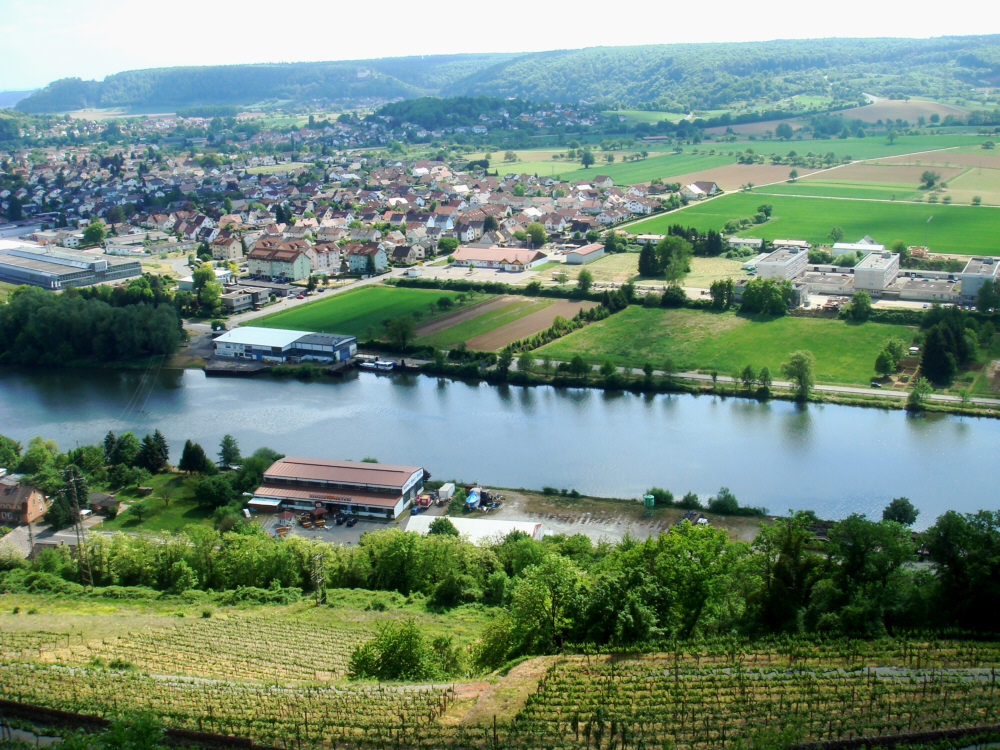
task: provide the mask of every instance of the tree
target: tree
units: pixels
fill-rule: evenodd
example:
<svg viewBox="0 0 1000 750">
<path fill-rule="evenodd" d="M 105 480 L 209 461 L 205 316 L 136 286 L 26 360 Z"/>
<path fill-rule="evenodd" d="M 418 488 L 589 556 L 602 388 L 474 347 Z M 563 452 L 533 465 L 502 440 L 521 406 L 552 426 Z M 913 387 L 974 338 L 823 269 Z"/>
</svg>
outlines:
<svg viewBox="0 0 1000 750">
<path fill-rule="evenodd" d="M 771 524 L 763 524 L 752 544 L 753 555 L 751 565 L 760 583 L 759 588 L 748 596 L 749 617 L 761 631 L 768 634 L 783 632 L 797 632 L 800 628 L 800 616 L 820 575 L 822 557 L 807 550 L 813 538 L 808 528 L 815 516 L 801 511 L 789 517 L 779 517 Z"/>
<path fill-rule="evenodd" d="M 985 280 L 977 293 L 976 302 L 976 307 L 979 312 L 986 312 L 1000 307 L 1000 282 L 995 282 L 991 280 Z"/>
<path fill-rule="evenodd" d="M 197 482 L 194 489 L 194 496 L 199 505 L 212 508 L 219 508 L 225 506 L 238 496 L 232 484 L 228 475 L 219 474 L 217 475 L 204 477 Z"/>
<path fill-rule="evenodd" d="M 835 243 L 839 243 L 843 239 L 844 235 L 844 231 L 840 226 L 835 226 L 831 228 L 827 236 Z"/>
<path fill-rule="evenodd" d="M 509 347 L 505 347 L 499 354 L 497 358 L 497 369 L 503 379 L 506 379 L 510 367 L 513 361 L 513 352 Z"/>
<path fill-rule="evenodd" d="M 533 247 L 542 247 L 547 241 L 547 236 L 545 228 L 540 222 L 531 222 L 524 228 Z"/>
<path fill-rule="evenodd" d="M 921 184 L 924 189 L 932 189 L 940 178 L 939 174 L 931 170 L 925 170 L 921 176 Z"/>
<path fill-rule="evenodd" d="M 757 377 L 753 367 L 747 364 L 740 375 L 740 380 L 745 391 L 750 392 L 757 381 Z"/>
<path fill-rule="evenodd" d="M 504 155 L 504 162 L 513 162 L 517 161 L 517 154 L 513 151 L 507 150 Z"/>
<path fill-rule="evenodd" d="M 883 520 L 894 521 L 905 526 L 912 526 L 916 521 L 919 514 L 919 510 L 915 508 L 909 499 L 905 497 L 894 498 L 886 507 L 883 511 L 882 516 Z"/>
<path fill-rule="evenodd" d="M 727 309 L 731 306 L 734 293 L 734 284 L 731 278 L 716 280 L 711 283 L 709 292 L 712 300 L 712 307 L 717 310 L 723 310 Z"/>
<path fill-rule="evenodd" d="M 593 281 L 593 276 L 588 270 L 584 269 L 579 272 L 577 279 L 577 287 L 581 294 L 585 295 L 591 288 Z"/>
<path fill-rule="evenodd" d="M 23 217 L 23 213 L 22 204 L 19 198 L 15 195 L 11 195 L 7 203 L 6 218 L 10 221 L 20 221 Z"/>
<path fill-rule="evenodd" d="M 911 412 L 921 411 L 924 407 L 926 397 L 932 390 L 931 384 L 925 378 L 921 377 L 914 381 L 910 392 L 907 398 L 906 409 Z"/>
<path fill-rule="evenodd" d="M 237 441 L 231 434 L 225 434 L 220 443 L 219 458 L 221 466 L 227 469 L 240 462 L 240 453 Z"/>
<path fill-rule="evenodd" d="M 810 391 L 814 383 L 813 367 L 814 363 L 814 356 L 810 351 L 800 350 L 791 354 L 788 361 L 782 364 L 781 368 L 784 375 L 796 385 L 796 399 L 803 402 L 808 400 Z"/>
<path fill-rule="evenodd" d="M 878 374 L 886 376 L 895 371 L 896 366 L 890 353 L 884 348 L 875 359 L 875 369 Z"/>
<path fill-rule="evenodd" d="M 658 256 L 655 247 L 651 244 L 647 243 L 642 246 L 640 251 L 638 263 L 638 272 L 640 276 L 655 277 L 659 276 L 663 270 L 660 265 Z"/>
<path fill-rule="evenodd" d="M 459 245 L 459 239 L 452 237 L 441 237 L 438 241 L 437 246 L 439 253 L 450 255 L 456 251 Z"/>
<path fill-rule="evenodd" d="M 871 316 L 872 310 L 871 298 L 867 292 L 863 290 L 858 290 L 853 293 L 848 311 L 848 315 L 850 319 L 856 322 L 864 322 Z"/>
<path fill-rule="evenodd" d="M 708 504 L 708 510 L 715 513 L 730 515 L 737 513 L 739 510 L 739 505 L 737 499 L 728 487 L 722 486 L 716 496 L 710 498 Z"/>
<path fill-rule="evenodd" d="M 83 240 L 86 245 L 100 245 L 104 240 L 106 235 L 106 231 L 103 223 L 97 220 L 93 220 L 83 231 Z"/>
<path fill-rule="evenodd" d="M 924 340 L 924 346 L 921 359 L 921 373 L 933 383 L 944 384 L 949 383 L 957 372 L 958 362 L 955 352 L 955 346 L 954 335 L 945 324 L 939 323 L 928 330 Z"/>
<path fill-rule="evenodd" d="M 140 440 L 132 432 L 125 432 L 117 437 L 116 444 L 109 463 L 114 464 L 120 464 L 130 468 L 136 464 L 141 448 Z"/>
<path fill-rule="evenodd" d="M 783 122 L 778 124 L 775 130 L 775 135 L 779 138 L 785 140 L 791 139 L 793 135 L 793 130 L 790 124 L 786 122 Z"/>
<path fill-rule="evenodd" d="M 189 474 L 194 473 L 207 473 L 210 466 L 211 465 L 202 447 L 197 443 L 193 443 L 189 438 L 185 443 L 180 460 L 178 464 L 178 469 Z"/>
<path fill-rule="evenodd" d="M 385 331 L 386 335 L 391 343 L 400 351 L 404 351 L 415 336 L 415 324 L 413 318 L 408 315 L 405 315 L 390 319 L 384 323 Z"/>
<path fill-rule="evenodd" d="M 581 355 L 577 354 L 571 360 L 568 367 L 571 374 L 577 377 L 582 377 L 590 371 L 590 368 L 583 359 Z"/>
<path fill-rule="evenodd" d="M 19 463 L 22 447 L 20 443 L 6 436 L 0 435 L 0 468 L 11 470 Z"/>
<path fill-rule="evenodd" d="M 668 235 L 656 245 L 656 252 L 660 267 L 667 281 L 673 283 L 678 283 L 690 270 L 689 262 L 693 254 L 693 248 L 690 242 L 674 235 Z"/>
<path fill-rule="evenodd" d="M 791 182 L 795 182 L 799 175 L 798 170 L 793 168 L 789 173 L 789 179 Z"/>
<path fill-rule="evenodd" d="M 581 163 L 584 168 L 588 168 L 595 163 L 595 158 L 589 148 L 584 148 L 581 154 Z"/>
<path fill-rule="evenodd" d="M 376 637 L 355 647 L 349 662 L 349 674 L 352 679 L 374 678 L 380 680 L 411 680 L 418 681 L 439 678 L 444 674 L 421 630 L 411 618 L 401 622 L 387 622 L 379 626 Z"/>
<path fill-rule="evenodd" d="M 428 535 L 444 535 L 458 537 L 459 532 L 452 522 L 452 521 L 445 517 L 440 517 L 432 521 L 428 528 Z"/>
<path fill-rule="evenodd" d="M 939 517 L 933 526 L 925 532 L 925 542 L 934 564 L 938 585 L 936 591 L 936 610 L 945 623 L 982 632 L 996 632 L 1000 617 L 1000 511 L 980 511 L 974 514 L 962 514 L 949 510 Z"/>
<path fill-rule="evenodd" d="M 519 372 L 527 373 L 534 367 L 535 361 L 534 357 L 529 350 L 526 350 L 521 353 L 517 360 L 517 368 Z"/>
<path fill-rule="evenodd" d="M 769 369 L 765 366 L 759 371 L 758 378 L 759 385 L 758 394 L 766 397 L 770 395 L 770 391 L 772 384 L 772 378 Z"/>
</svg>

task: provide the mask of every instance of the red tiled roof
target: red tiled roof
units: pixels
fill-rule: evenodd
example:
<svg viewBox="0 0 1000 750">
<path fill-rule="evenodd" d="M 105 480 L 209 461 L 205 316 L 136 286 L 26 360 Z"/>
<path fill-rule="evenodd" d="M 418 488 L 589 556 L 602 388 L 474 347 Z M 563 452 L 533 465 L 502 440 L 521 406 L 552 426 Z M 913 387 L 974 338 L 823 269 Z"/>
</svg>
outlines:
<svg viewBox="0 0 1000 750">
<path fill-rule="evenodd" d="M 264 474 L 264 482 L 280 482 L 282 478 L 289 478 L 364 486 L 397 487 L 401 489 L 415 472 L 422 471 L 422 467 L 343 461 L 335 461 L 307 458 L 287 457 L 276 461 Z"/>
</svg>

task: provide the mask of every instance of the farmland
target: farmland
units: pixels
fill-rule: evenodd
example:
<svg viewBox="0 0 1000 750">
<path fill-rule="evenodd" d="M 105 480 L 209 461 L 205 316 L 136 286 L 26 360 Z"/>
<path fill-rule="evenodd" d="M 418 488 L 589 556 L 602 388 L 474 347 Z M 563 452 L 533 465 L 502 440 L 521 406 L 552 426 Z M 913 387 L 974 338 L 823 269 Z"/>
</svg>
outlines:
<svg viewBox="0 0 1000 750">
<path fill-rule="evenodd" d="M 329 605 L 211 606 L 212 617 L 193 617 L 200 606 L 176 597 L 139 602 L 21 594 L 7 597 L 20 611 L 0 613 L 0 698 L 112 718 L 138 703 L 169 727 L 214 732 L 283 747 L 537 748 L 642 747 L 704 748 L 733 744 L 765 746 L 995 724 L 995 683 L 991 671 L 1000 661 L 997 643 L 885 638 L 872 640 L 790 638 L 754 643 L 732 639 L 677 642 L 668 650 L 622 656 L 564 654 L 532 658 L 490 682 L 464 680 L 440 685 L 351 683 L 344 680 L 347 657 L 354 645 L 366 639 L 379 621 L 414 616 L 428 634 L 448 632 L 463 646 L 473 642 L 496 609 L 463 606 L 437 615 L 395 593 L 331 590 Z M 377 599 L 390 606 L 386 612 L 371 611 Z"/>
<path fill-rule="evenodd" d="M 670 224 L 680 223 L 704 231 L 722 228 L 727 221 L 753 215 L 760 204 L 769 202 L 773 207 L 772 219 L 766 223 L 752 227 L 739 234 L 751 237 L 804 239 L 816 244 L 829 243 L 828 233 L 833 226 L 842 227 L 846 241 L 855 241 L 868 234 L 885 245 L 899 239 L 911 245 L 923 245 L 926 241 L 932 251 L 965 254 L 997 254 L 996 229 L 1000 216 L 996 209 L 984 206 L 971 206 L 757 194 L 753 192 L 733 194 L 695 204 L 679 211 L 630 225 L 629 230 L 634 233 L 663 233 Z"/>
<path fill-rule="evenodd" d="M 678 370 L 716 371 L 722 374 L 738 373 L 748 364 L 757 369 L 766 366 L 776 379 L 789 354 L 797 349 L 808 349 L 816 356 L 815 373 L 818 381 L 831 383 L 866 384 L 874 373 L 875 358 L 889 339 L 896 337 L 908 343 L 916 329 L 908 327 L 874 323 L 855 325 L 838 320 L 792 317 L 757 319 L 730 313 L 714 313 L 686 310 L 667 310 L 632 306 L 617 314 L 592 324 L 538 349 L 535 353 L 566 361 L 578 354 L 588 361 L 598 363 L 608 360 L 620 366 L 641 367 L 646 361 L 660 367 L 668 358 Z"/>
<path fill-rule="evenodd" d="M 505 296 L 492 299 L 482 304 L 474 306 L 424 325 L 417 330 L 418 343 L 448 349 L 494 330 L 510 324 L 553 304 L 554 300 Z"/>
<path fill-rule="evenodd" d="M 664 279 L 638 276 L 638 253 L 617 253 L 605 256 L 583 267 L 566 266 L 570 279 L 575 279 L 582 268 L 590 272 L 595 282 L 620 284 L 630 281 L 642 283 L 665 284 Z M 691 270 L 685 277 L 682 283 L 687 287 L 708 288 L 714 280 L 737 277 L 741 272 L 741 262 L 720 257 L 692 257 L 690 264 Z M 573 268 L 579 269 L 574 273 Z"/>
<path fill-rule="evenodd" d="M 255 320 L 253 324 L 259 326 L 296 330 L 335 333 L 365 337 L 381 332 L 383 320 L 409 315 L 421 320 L 431 320 L 446 313 L 438 304 L 438 300 L 446 298 L 457 304 L 460 296 L 469 304 L 480 301 L 481 297 L 446 291 L 397 288 L 371 285 L 342 293 Z"/>
</svg>

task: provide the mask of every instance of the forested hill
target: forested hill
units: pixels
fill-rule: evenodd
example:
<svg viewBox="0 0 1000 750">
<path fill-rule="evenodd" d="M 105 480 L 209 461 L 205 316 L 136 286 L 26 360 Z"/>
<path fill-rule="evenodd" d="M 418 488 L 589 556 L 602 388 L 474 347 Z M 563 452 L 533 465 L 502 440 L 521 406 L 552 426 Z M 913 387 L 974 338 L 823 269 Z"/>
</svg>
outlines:
<svg viewBox="0 0 1000 750">
<path fill-rule="evenodd" d="M 353 61 L 170 68 L 128 71 L 110 76 L 102 82 L 67 79 L 54 82 L 16 105 L 24 112 L 53 112 L 83 107 L 174 108 L 203 104 L 249 105 L 270 102 L 366 102 L 426 96 L 484 95 L 566 103 L 589 102 L 683 112 L 740 107 L 800 95 L 822 96 L 837 102 L 855 102 L 863 92 L 886 96 L 968 97 L 974 88 L 1000 86 L 1000 35 L 920 39 L 833 39 L 714 44 L 683 44 L 625 47 L 605 47 L 520 54 L 471 54 Z"/>
</svg>

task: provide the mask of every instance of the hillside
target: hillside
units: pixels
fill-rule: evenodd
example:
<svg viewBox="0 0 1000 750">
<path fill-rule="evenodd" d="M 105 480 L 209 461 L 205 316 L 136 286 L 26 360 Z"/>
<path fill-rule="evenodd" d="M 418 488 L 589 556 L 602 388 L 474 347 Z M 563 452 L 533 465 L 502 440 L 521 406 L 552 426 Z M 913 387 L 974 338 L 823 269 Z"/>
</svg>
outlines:
<svg viewBox="0 0 1000 750">
<path fill-rule="evenodd" d="M 976 96 L 974 89 L 1000 85 L 1000 35 L 925 39 L 865 39 L 783 40 L 767 42 L 606 47 L 521 54 L 465 54 L 332 62 L 164 68 L 118 72 L 101 82 L 62 78 L 18 103 L 19 110 L 36 113 L 70 110 L 82 107 L 165 108 L 207 104 L 249 105 L 264 102 L 313 102 L 342 103 L 433 96 L 485 95 L 567 103 L 584 101 L 678 112 L 745 108 L 774 103 L 797 96 L 815 98 L 829 105 L 858 103 L 866 92 L 888 97 L 917 96 L 958 99 Z"/>
</svg>

